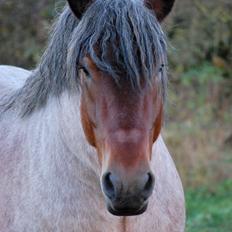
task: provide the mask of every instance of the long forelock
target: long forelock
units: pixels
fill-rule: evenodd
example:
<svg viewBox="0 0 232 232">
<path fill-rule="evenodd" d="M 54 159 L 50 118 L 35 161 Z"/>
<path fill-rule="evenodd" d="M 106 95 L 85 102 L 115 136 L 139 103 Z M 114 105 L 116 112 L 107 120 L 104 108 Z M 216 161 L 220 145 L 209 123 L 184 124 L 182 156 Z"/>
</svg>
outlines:
<svg viewBox="0 0 232 232">
<path fill-rule="evenodd" d="M 154 77 L 158 77 L 162 86 L 162 92 L 165 92 L 166 72 L 162 67 L 166 67 L 167 60 L 166 57 L 166 43 L 165 36 L 154 14 L 143 5 L 142 1 L 114 0 L 97 0 L 89 7 L 73 34 L 69 45 L 68 64 L 71 75 L 76 76 L 78 75 L 76 64 L 80 63 L 85 55 L 89 55 L 98 68 L 112 76 L 115 80 L 123 74 L 130 80 L 133 86 L 139 87 L 142 78 L 149 83 L 153 82 Z"/>
</svg>

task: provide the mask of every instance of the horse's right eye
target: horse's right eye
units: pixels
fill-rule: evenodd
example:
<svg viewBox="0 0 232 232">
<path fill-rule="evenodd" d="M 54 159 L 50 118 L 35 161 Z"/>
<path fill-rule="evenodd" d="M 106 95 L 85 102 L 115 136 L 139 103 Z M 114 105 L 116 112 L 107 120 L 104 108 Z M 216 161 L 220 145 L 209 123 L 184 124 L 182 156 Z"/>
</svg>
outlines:
<svg viewBox="0 0 232 232">
<path fill-rule="evenodd" d="M 78 68 L 78 70 L 83 72 L 84 73 L 86 77 L 90 77 L 90 74 L 88 70 L 86 70 L 88 69 L 83 66 L 82 66 Z"/>
</svg>

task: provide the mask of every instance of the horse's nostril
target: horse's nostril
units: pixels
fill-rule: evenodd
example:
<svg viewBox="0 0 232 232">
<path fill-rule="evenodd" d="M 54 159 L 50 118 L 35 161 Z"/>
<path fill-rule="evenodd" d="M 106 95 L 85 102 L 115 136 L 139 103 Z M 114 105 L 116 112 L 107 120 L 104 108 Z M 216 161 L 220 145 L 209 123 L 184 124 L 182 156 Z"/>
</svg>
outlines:
<svg viewBox="0 0 232 232">
<path fill-rule="evenodd" d="M 151 196 L 154 185 L 154 177 L 152 173 L 148 172 L 138 177 L 138 176 L 134 177 L 131 182 L 125 179 L 121 179 L 116 175 L 110 172 L 106 172 L 102 177 L 102 189 L 105 195 L 113 202 L 118 200 L 122 198 L 126 198 L 131 199 L 134 197 L 142 200 L 146 200 Z"/>
<path fill-rule="evenodd" d="M 149 197 L 151 195 L 154 185 L 154 177 L 152 173 L 150 172 L 148 172 L 147 175 L 147 181 L 144 187 L 144 192 L 146 197 Z"/>
<path fill-rule="evenodd" d="M 103 189 L 105 193 L 110 199 L 114 198 L 115 194 L 115 190 L 113 182 L 112 178 L 111 180 L 112 174 L 110 172 L 106 173 L 103 177 Z"/>
</svg>

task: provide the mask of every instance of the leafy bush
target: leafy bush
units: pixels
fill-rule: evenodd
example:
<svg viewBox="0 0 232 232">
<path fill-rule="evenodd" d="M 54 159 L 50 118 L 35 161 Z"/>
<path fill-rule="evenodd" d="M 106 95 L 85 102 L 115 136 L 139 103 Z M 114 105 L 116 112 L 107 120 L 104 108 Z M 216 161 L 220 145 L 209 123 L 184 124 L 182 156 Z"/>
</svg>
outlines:
<svg viewBox="0 0 232 232">
<path fill-rule="evenodd" d="M 232 18 L 232 1 L 230 0 L 188 0 L 178 0 L 171 19 L 168 20 L 167 26 L 168 36 L 171 40 L 171 45 L 175 47 L 170 56 L 173 65 L 182 65 L 184 68 L 201 64 L 206 61 L 212 62 L 216 65 L 228 69 L 232 64 Z"/>
<path fill-rule="evenodd" d="M 26 67 L 33 67 L 38 60 L 42 52 L 44 46 L 47 39 L 49 25 L 53 14 L 51 10 L 54 5 L 54 1 L 50 0 L 39 0 L 41 1 L 26 0 L 20 1 L 9 0 L 5 1 L 0 1 L 0 64 L 9 64 Z"/>
</svg>

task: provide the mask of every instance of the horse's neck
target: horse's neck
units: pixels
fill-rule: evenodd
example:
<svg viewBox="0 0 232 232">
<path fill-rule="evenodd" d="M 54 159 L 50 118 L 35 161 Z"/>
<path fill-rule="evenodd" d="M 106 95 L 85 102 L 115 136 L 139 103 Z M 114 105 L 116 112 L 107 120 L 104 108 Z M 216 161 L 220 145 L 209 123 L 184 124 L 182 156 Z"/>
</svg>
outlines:
<svg viewBox="0 0 232 232">
<path fill-rule="evenodd" d="M 87 142 L 84 135 L 81 124 L 79 108 L 79 95 L 71 96 L 65 93 L 59 98 L 53 97 L 49 99 L 45 107 L 33 113 L 29 116 L 28 129 L 28 134 L 33 136 L 28 141 L 32 150 L 38 148 L 32 153 L 30 158 L 34 160 L 38 159 L 42 166 L 47 164 L 51 165 L 48 167 L 41 167 L 45 169 L 47 168 L 50 172 L 53 171 L 61 172 L 68 175 L 69 174 L 74 175 L 76 180 L 82 178 L 81 172 L 86 171 L 95 175 L 99 173 L 99 167 L 94 148 L 90 147 Z"/>
</svg>

